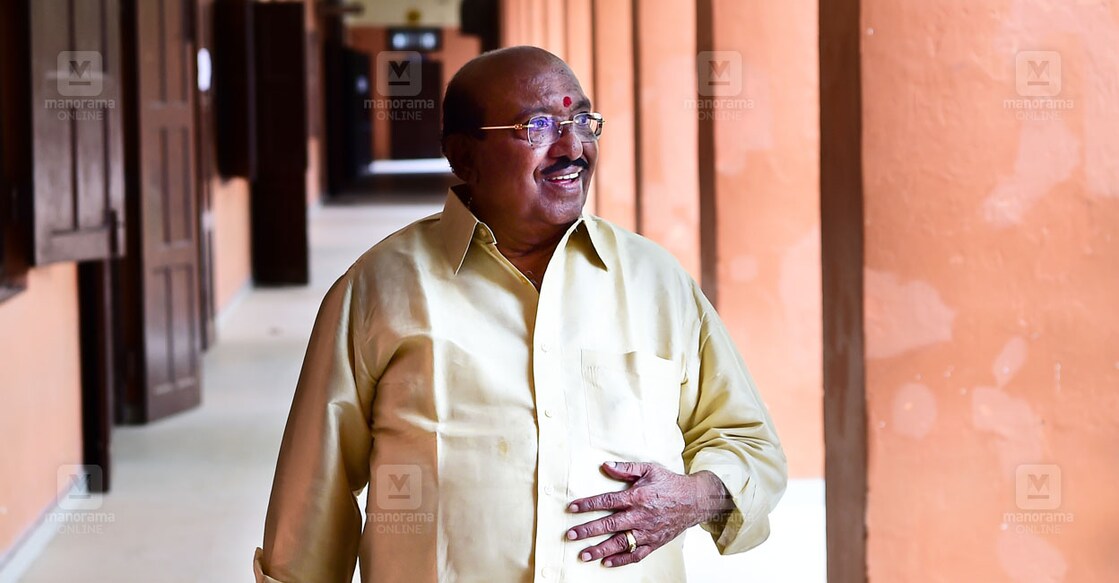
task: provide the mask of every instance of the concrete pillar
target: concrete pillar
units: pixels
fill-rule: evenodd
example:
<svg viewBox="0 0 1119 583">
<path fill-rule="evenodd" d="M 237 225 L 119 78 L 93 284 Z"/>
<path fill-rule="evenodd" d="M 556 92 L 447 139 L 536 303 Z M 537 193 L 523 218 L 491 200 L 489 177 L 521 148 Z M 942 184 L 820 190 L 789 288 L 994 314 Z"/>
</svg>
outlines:
<svg viewBox="0 0 1119 583">
<path fill-rule="evenodd" d="M 699 37 L 702 43 L 710 30 L 710 43 L 700 48 L 698 106 L 689 115 L 700 119 L 700 137 L 710 154 L 698 156 L 703 188 L 703 228 L 705 264 L 713 264 L 703 283 L 744 355 L 772 413 L 789 458 L 791 476 L 817 478 L 823 475 L 823 437 L 820 257 L 817 7 L 813 0 L 789 0 L 781 3 L 732 0 L 700 0 Z"/>
<path fill-rule="evenodd" d="M 606 124 L 598 146 L 600 151 L 594 189 L 596 200 L 595 212 L 627 229 L 636 230 L 636 142 L 634 77 L 635 73 L 632 0 L 596 0 L 593 5 L 594 37 L 593 49 L 594 97 L 595 107 L 605 116 Z"/>
<path fill-rule="evenodd" d="M 850 310 L 832 315 L 859 316 L 866 343 L 861 356 L 849 350 L 844 368 L 865 374 L 864 392 L 852 383 L 851 402 L 865 402 L 866 571 L 871 581 L 1119 581 L 1115 527 L 1119 504 L 1112 487 L 1119 479 L 1119 372 L 1117 291 L 1119 286 L 1119 110 L 1114 99 L 1119 85 L 1119 16 L 1110 2 L 1008 3 L 1001 1 L 899 3 L 885 0 L 846 1 L 849 40 L 855 32 L 861 45 L 861 145 L 852 131 L 849 146 L 862 151 L 862 193 L 848 208 L 862 209 L 857 223 L 846 210 L 824 204 L 824 226 L 836 217 L 852 228 L 845 235 L 862 240 L 863 253 L 828 253 L 828 244 L 842 239 L 825 237 L 825 282 L 860 273 L 862 315 Z M 834 357 L 843 350 L 842 335 L 826 341 Z M 826 136 L 824 190 L 829 190 L 828 153 Z M 843 437 L 828 427 L 829 449 Z M 840 426 L 842 406 L 828 415 Z M 829 497 L 829 529 L 836 516 Z"/>
<path fill-rule="evenodd" d="M 697 145 L 698 120 L 694 111 L 688 111 L 687 104 L 696 97 L 696 0 L 639 0 L 635 5 L 634 33 L 637 40 L 635 49 L 637 97 L 637 213 L 639 231 L 667 248 L 695 278 L 699 279 L 700 265 L 698 173 Z"/>
</svg>

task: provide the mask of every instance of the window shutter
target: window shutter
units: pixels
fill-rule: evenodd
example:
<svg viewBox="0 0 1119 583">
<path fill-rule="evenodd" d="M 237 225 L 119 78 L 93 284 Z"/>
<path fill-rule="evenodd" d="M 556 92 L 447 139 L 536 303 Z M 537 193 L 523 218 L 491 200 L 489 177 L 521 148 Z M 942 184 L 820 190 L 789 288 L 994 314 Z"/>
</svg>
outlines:
<svg viewBox="0 0 1119 583">
<path fill-rule="evenodd" d="M 31 211 L 33 223 L 33 259 L 35 264 L 110 258 L 123 255 L 124 205 L 122 118 L 124 113 L 120 89 L 120 13 L 117 0 L 36 0 L 30 3 L 32 164 Z"/>
</svg>

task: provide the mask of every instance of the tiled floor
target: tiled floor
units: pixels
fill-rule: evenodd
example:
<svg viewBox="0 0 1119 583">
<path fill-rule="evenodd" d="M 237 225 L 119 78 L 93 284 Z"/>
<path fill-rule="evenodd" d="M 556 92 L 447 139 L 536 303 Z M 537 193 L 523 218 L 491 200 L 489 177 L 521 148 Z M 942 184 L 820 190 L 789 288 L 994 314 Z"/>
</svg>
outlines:
<svg viewBox="0 0 1119 583">
<path fill-rule="evenodd" d="M 440 201 L 431 198 L 415 203 L 395 196 L 392 203 L 326 206 L 312 218 L 312 283 L 309 287 L 252 291 L 222 319 L 218 344 L 204 356 L 204 404 L 198 409 L 148 426 L 116 429 L 113 445 L 115 475 L 112 492 L 100 500 L 102 506 L 85 514 L 86 523 L 66 523 L 20 580 L 29 583 L 93 582 L 118 583 L 234 582 L 252 580 L 251 558 L 260 540 L 275 458 L 308 334 L 319 302 L 329 286 L 364 249 L 410 221 L 439 210 Z M 705 532 L 690 532 L 686 547 L 690 581 L 781 582 L 821 582 L 825 580 L 823 486 L 819 480 L 794 481 L 773 517 L 773 534 L 767 543 L 743 556 L 719 557 Z"/>
</svg>

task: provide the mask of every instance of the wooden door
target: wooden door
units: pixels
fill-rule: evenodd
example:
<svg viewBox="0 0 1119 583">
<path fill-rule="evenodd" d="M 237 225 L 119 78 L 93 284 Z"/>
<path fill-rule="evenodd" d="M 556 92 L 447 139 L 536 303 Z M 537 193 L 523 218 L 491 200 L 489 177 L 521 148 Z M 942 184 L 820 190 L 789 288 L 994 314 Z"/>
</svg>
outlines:
<svg viewBox="0 0 1119 583">
<path fill-rule="evenodd" d="M 196 155 L 194 121 L 195 56 L 193 20 L 195 4 L 188 0 L 129 0 L 125 6 L 127 53 L 133 60 L 129 87 L 134 118 L 127 136 L 129 219 L 134 222 L 129 239 L 131 262 L 125 273 L 125 290 L 129 295 L 129 330 L 131 354 L 122 415 L 124 422 L 148 422 L 194 406 L 200 402 L 200 352 L 201 336 Z"/>
</svg>

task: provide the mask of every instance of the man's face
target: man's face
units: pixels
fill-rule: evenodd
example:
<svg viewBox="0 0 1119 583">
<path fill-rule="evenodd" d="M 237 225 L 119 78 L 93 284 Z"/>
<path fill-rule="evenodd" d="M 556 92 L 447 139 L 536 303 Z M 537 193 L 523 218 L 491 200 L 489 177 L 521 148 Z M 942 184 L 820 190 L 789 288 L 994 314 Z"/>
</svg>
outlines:
<svg viewBox="0 0 1119 583">
<path fill-rule="evenodd" d="M 521 228 L 547 228 L 569 224 L 578 218 L 585 202 L 597 156 L 596 142 L 581 142 L 570 125 L 566 125 L 562 136 L 553 144 L 541 146 L 528 143 L 525 130 L 489 130 L 485 138 L 474 142 L 474 179 L 470 184 L 474 202 L 493 222 L 514 221 Z M 484 99 L 485 125 L 511 125 L 526 122 L 536 115 L 552 115 L 559 121 L 569 121 L 574 114 L 591 111 L 590 102 L 571 73 L 552 65 L 514 76 L 515 82 L 497 83 Z"/>
</svg>

